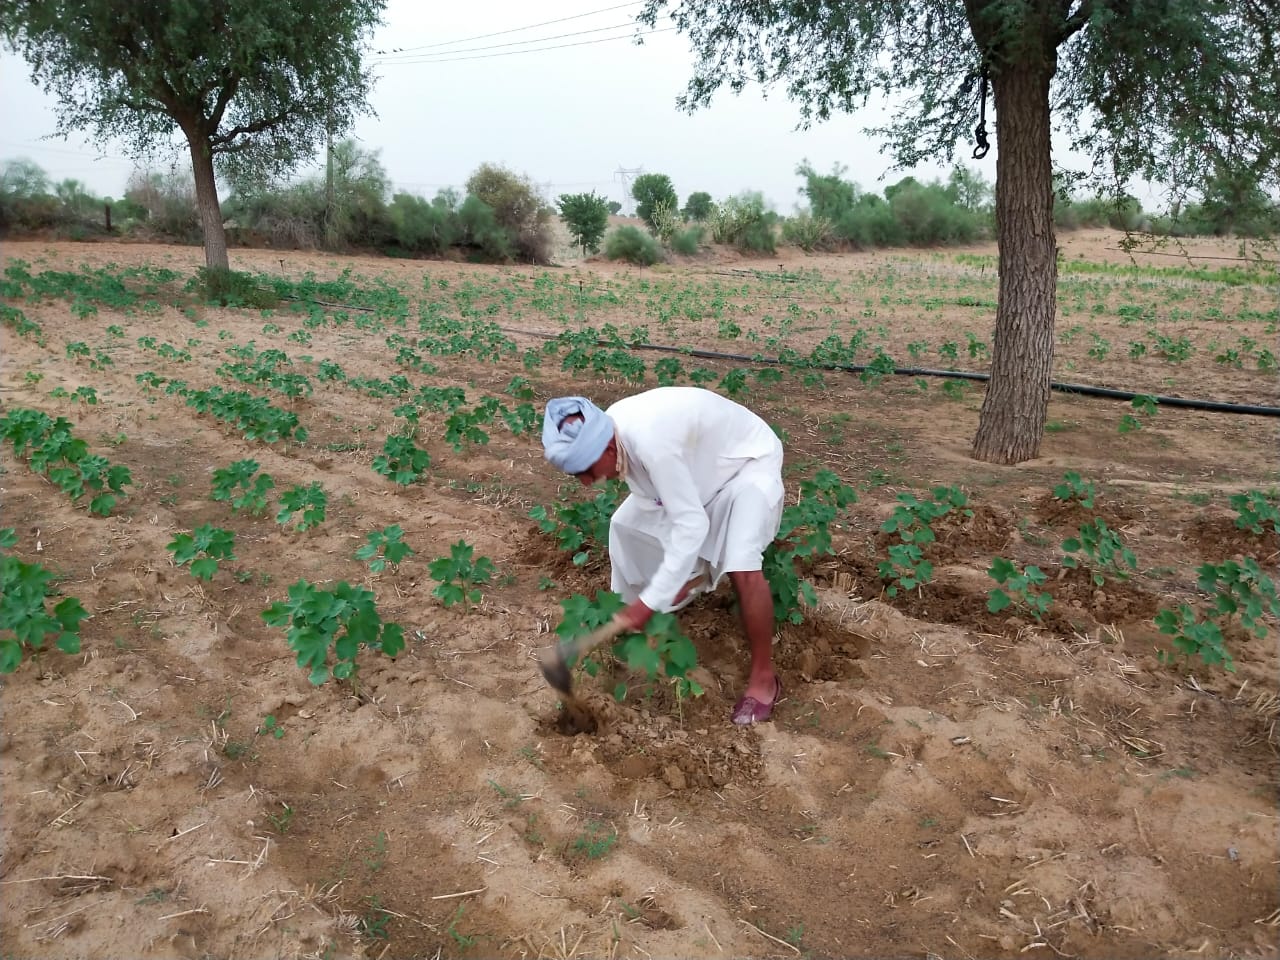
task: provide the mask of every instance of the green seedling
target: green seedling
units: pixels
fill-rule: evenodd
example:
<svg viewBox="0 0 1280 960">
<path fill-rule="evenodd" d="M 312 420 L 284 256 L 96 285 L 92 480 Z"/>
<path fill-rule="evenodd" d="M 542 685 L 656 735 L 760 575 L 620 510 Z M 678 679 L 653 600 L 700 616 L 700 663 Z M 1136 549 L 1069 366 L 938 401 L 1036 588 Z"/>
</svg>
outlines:
<svg viewBox="0 0 1280 960">
<path fill-rule="evenodd" d="M 197 579 L 207 582 L 216 574 L 220 560 L 234 560 L 234 532 L 205 524 L 190 533 L 178 533 L 166 548 L 172 553 L 175 564 L 180 566 L 189 563 L 191 572 Z"/>
<path fill-rule="evenodd" d="M 282 493 L 280 497 L 280 509 L 275 517 L 277 524 L 288 525 L 296 513 L 301 513 L 301 518 L 296 525 L 296 530 L 304 532 L 313 528 L 324 522 L 327 503 L 327 494 L 318 482 L 313 482 L 307 486 L 297 485 Z"/>
<path fill-rule="evenodd" d="M 246 511 L 255 516 L 264 513 L 267 508 L 267 493 L 275 486 L 273 478 L 265 473 L 255 476 L 259 469 L 259 463 L 251 458 L 234 462 L 227 467 L 215 469 L 213 473 L 211 498 L 216 501 L 230 501 L 234 511 Z"/>
<path fill-rule="evenodd" d="M 1080 526 L 1078 536 L 1063 541 L 1062 548 L 1067 555 L 1063 557 L 1062 564 L 1065 568 L 1087 567 L 1095 586 L 1103 586 L 1108 575 L 1120 580 L 1128 580 L 1131 572 L 1137 572 L 1137 562 L 1133 551 L 1126 546 L 1117 532 L 1110 529 L 1101 517 Z M 1076 556 L 1077 552 L 1083 555 L 1083 560 Z"/>
<path fill-rule="evenodd" d="M 397 524 L 386 527 L 380 531 L 372 531 L 367 534 L 367 543 L 356 550 L 355 559 L 367 561 L 371 572 L 380 574 L 389 563 L 394 570 L 398 570 L 399 563 L 416 552 L 402 541 L 403 529 Z"/>
<path fill-rule="evenodd" d="M 1046 582 L 1046 575 L 1036 566 L 1028 565 L 1020 571 L 1013 562 L 1001 557 L 995 557 L 987 573 L 1001 586 L 988 592 L 988 611 L 997 614 L 1011 605 L 1015 605 L 1034 616 L 1037 621 L 1042 620 L 1052 602 L 1051 595 L 1039 592 L 1037 588 Z"/>
<path fill-rule="evenodd" d="M 447 608 L 461 602 L 465 611 L 468 607 L 480 603 L 483 592 L 478 588 L 490 582 L 495 571 L 492 561 L 483 555 L 473 560 L 474 547 L 461 540 L 451 546 L 449 556 L 435 559 L 429 564 L 429 575 L 439 583 L 432 592 Z"/>
<path fill-rule="evenodd" d="M 401 435 L 390 435 L 385 440 L 382 454 L 374 458 L 372 466 L 374 471 L 398 484 L 407 486 L 419 480 L 430 464 L 430 456 L 426 451 L 416 447 L 411 438 Z"/>
<path fill-rule="evenodd" d="M 24 651 L 40 651 L 47 637 L 52 637 L 57 648 L 63 653 L 76 654 L 81 650 L 80 625 L 89 615 L 78 599 L 71 597 L 62 598 L 49 610 L 45 607 L 56 595 L 53 585 L 56 576 L 41 565 L 26 563 L 7 552 L 0 556 L 0 674 L 13 673 L 21 663 Z M 7 550 L 17 544 L 14 528 L 2 528 L 0 532 L 0 548 Z"/>
<path fill-rule="evenodd" d="M 323 684 L 330 676 L 342 680 L 353 679 L 357 671 L 356 656 L 361 648 L 368 647 L 393 657 L 404 649 L 403 631 L 399 624 L 381 621 L 372 591 L 340 581 L 329 591 L 300 579 L 289 588 L 287 601 L 276 601 L 260 615 L 267 625 L 287 628 L 287 643 L 296 654 L 298 665 L 309 670 L 309 679 L 315 685 Z M 331 652 L 334 659 L 332 667 L 328 664 Z"/>
</svg>

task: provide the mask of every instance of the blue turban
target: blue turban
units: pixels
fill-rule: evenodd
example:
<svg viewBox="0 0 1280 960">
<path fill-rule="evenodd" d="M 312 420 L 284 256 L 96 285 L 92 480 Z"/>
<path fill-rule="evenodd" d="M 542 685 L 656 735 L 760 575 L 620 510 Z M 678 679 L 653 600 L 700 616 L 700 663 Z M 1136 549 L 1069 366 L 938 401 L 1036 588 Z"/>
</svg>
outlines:
<svg viewBox="0 0 1280 960">
<path fill-rule="evenodd" d="M 585 397 L 573 396 L 556 398 L 549 401 L 545 412 L 542 438 L 545 458 L 553 465 L 569 474 L 578 474 L 587 470 L 601 457 L 614 433 L 613 422 L 607 414 Z M 575 421 L 561 425 L 565 419 L 576 414 L 582 416 L 582 421 Z"/>
</svg>

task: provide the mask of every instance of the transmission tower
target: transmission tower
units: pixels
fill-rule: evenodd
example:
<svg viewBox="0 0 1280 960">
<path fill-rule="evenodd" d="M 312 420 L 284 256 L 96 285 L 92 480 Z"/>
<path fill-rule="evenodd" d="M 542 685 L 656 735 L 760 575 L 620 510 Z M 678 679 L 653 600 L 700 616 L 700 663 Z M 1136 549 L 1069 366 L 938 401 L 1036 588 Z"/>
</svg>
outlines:
<svg viewBox="0 0 1280 960">
<path fill-rule="evenodd" d="M 635 168 L 626 168 L 619 166 L 614 176 L 615 181 L 621 182 L 623 189 L 623 210 L 631 209 L 630 215 L 634 215 L 634 200 L 631 194 L 631 184 L 633 180 L 644 172 L 643 166 Z"/>
</svg>

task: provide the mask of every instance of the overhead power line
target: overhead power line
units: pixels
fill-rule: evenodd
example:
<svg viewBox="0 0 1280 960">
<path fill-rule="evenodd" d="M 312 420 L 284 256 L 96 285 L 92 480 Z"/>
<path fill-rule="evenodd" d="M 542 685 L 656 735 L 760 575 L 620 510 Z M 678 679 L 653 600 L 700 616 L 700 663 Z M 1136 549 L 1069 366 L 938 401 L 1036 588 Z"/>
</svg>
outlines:
<svg viewBox="0 0 1280 960">
<path fill-rule="evenodd" d="M 641 0 L 630 0 L 632 1 L 584 13 L 500 31 L 453 40 L 407 48 L 395 48 L 389 51 L 374 51 L 380 55 L 384 55 L 434 49 L 496 37 L 580 19 L 636 5 Z"/>
<path fill-rule="evenodd" d="M 612 30 L 631 28 L 634 24 L 629 22 L 602 27 L 519 41 L 511 41 L 499 44 L 442 51 L 437 54 L 427 54 L 388 56 L 377 62 L 388 63 L 411 59 L 415 62 L 421 62 L 417 58 L 430 58 L 493 50 L 539 43 Z"/>
<path fill-rule="evenodd" d="M 479 54 L 472 56 L 454 57 L 448 56 L 401 60 L 389 60 L 377 61 L 381 65 L 398 65 L 446 63 L 502 57 L 538 52 L 542 52 L 620 40 L 633 39 L 637 34 L 627 33 L 615 36 L 577 42 L 494 53 Z M 656 34 L 676 31 L 674 26 L 648 31 L 640 36 L 647 37 Z M 452 51 L 445 51 L 446 55 Z"/>
</svg>

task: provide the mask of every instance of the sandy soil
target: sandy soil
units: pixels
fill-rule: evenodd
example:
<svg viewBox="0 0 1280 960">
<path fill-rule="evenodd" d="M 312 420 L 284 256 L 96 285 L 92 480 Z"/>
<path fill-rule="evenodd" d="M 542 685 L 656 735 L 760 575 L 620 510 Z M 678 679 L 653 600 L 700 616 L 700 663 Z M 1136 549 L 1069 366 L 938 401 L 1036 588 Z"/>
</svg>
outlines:
<svg viewBox="0 0 1280 960">
<path fill-rule="evenodd" d="M 318 380 L 315 364 L 332 359 L 348 374 L 462 386 L 471 402 L 527 375 L 540 403 L 584 390 L 604 403 L 637 389 L 615 378 L 573 377 L 553 358 L 527 371 L 519 358 L 429 357 L 433 374 L 397 366 L 393 332 L 413 337 L 413 314 L 493 304 L 487 316 L 511 331 L 648 327 L 648 340 L 726 352 L 800 351 L 858 328 L 901 363 L 982 370 L 995 296 L 993 248 L 805 257 L 789 253 L 765 263 L 720 253 L 642 272 L 593 260 L 545 270 L 233 250 L 233 267 L 297 279 L 352 274 L 362 287 L 390 283 L 412 303 L 408 328 L 324 309 L 328 323 L 304 328 L 301 313 L 203 306 L 165 285 L 152 304 L 94 312 L 61 297 L 6 299 L 41 327 L 43 343 L 5 327 L 0 398 L 74 422 L 92 449 L 132 471 L 135 487 L 109 519 L 89 516 L 5 448 L 2 525 L 18 530 L 18 553 L 65 575 L 60 587 L 92 612 L 80 656 L 31 655 L 2 683 L 0 936 L 5 957 L 1280 957 L 1276 623 L 1265 640 L 1228 628 L 1236 672 L 1161 656 L 1168 646 L 1150 620 L 1167 605 L 1194 599 L 1197 564 L 1250 555 L 1274 571 L 1276 536 L 1234 529 L 1227 498 L 1278 484 L 1275 419 L 1162 408 L 1138 432 L 1117 433 L 1127 404 L 1055 393 L 1040 459 L 1016 467 L 991 467 L 968 458 L 982 390 L 943 391 L 940 380 L 877 383 L 828 372 L 822 385 L 752 376 L 744 400 L 786 432 L 791 488 L 822 465 L 836 471 L 861 496 L 836 534 L 836 553 L 809 570 L 822 604 L 803 625 L 778 632 L 777 657 L 786 693 L 773 721 L 742 731 L 727 720 L 746 670 L 730 594 L 700 599 L 680 619 L 696 643 L 705 696 L 677 704 L 670 689 L 621 672 L 582 682 L 597 729 L 569 733 L 531 658 L 558 623 L 558 599 L 607 587 L 607 570 L 576 566 L 526 517 L 532 505 L 580 496 L 543 464 L 534 439 L 495 426 L 490 444 L 456 453 L 438 416 L 424 415 L 421 436 L 434 461 L 423 482 L 401 489 L 370 470 L 394 418 L 394 401 Z M 1133 275 L 1063 271 L 1056 378 L 1162 394 L 1275 406 L 1274 370 L 1258 369 L 1239 338 L 1277 352 L 1275 285 L 1229 285 L 1189 274 L 1220 267 L 1235 245 L 1191 244 L 1192 259 L 1136 258 L 1168 272 Z M 408 648 L 396 660 L 362 653 L 360 686 L 308 684 L 280 630 L 259 617 L 295 580 L 367 584 Z M 310 431 L 306 444 L 250 442 L 163 392 L 138 386 L 145 370 L 198 385 L 241 388 L 217 373 L 229 346 L 285 350 L 316 392 L 296 401 L 260 391 Z M 875 570 L 887 541 L 878 529 L 900 491 L 962 485 L 975 515 L 945 522 L 929 552 L 937 577 L 917 594 L 889 598 Z M 329 493 L 327 520 L 305 534 L 210 500 L 210 473 L 236 459 L 257 458 L 277 490 L 318 480 Z M 1050 497 L 1050 488 L 1073 469 L 1098 485 L 1094 514 L 1107 519 L 1139 557 L 1140 574 L 1099 587 L 1061 565 L 1060 545 L 1091 514 Z M 185 278 L 203 261 L 198 249 L 122 244 L 5 243 L 32 273 L 140 264 L 177 269 Z M 499 575 L 481 603 L 465 613 L 432 599 L 428 563 L 461 537 L 493 559 Z M 991 558 L 1041 564 L 1056 602 L 1045 623 L 988 612 Z M 236 556 L 206 585 L 172 564 L 166 544 L 204 522 L 236 532 Z M 352 556 L 367 532 L 397 522 L 417 553 L 396 571 L 372 574 Z M 1111 233 L 1064 234 L 1064 258 L 1084 263 L 1131 263 Z M 1186 336 L 1195 352 L 1180 364 L 1131 349 L 1131 342 Z M 95 370 L 65 344 L 83 341 L 111 357 Z M 191 358 L 166 358 L 136 342 L 148 335 Z M 48 395 L 93 386 L 98 405 Z M 1241 366 L 1211 358 L 1239 346 Z M 609 695 L 619 678 L 630 686 L 624 702 Z"/>
</svg>

